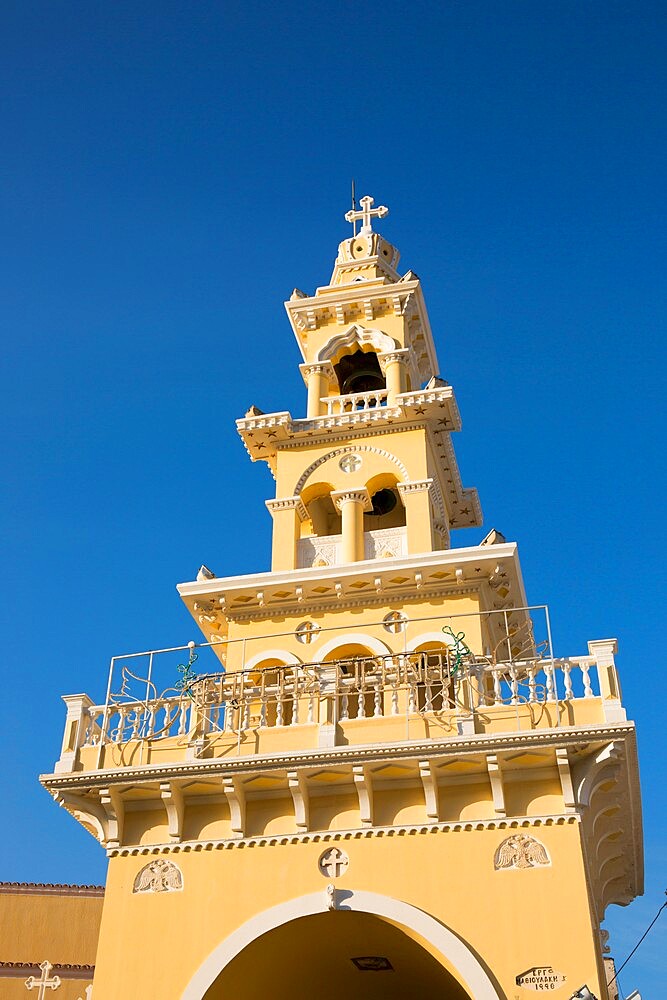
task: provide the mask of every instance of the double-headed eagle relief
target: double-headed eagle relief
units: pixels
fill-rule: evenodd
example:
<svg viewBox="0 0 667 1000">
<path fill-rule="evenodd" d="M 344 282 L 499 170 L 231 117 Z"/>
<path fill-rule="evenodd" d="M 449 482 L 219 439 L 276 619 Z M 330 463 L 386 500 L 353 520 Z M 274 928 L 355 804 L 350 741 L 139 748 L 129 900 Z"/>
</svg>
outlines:
<svg viewBox="0 0 667 1000">
<path fill-rule="evenodd" d="M 550 859 L 544 846 L 538 841 L 528 835 L 514 834 L 503 841 L 497 849 L 494 859 L 494 866 L 496 870 L 505 869 L 524 869 L 549 865 Z"/>
<path fill-rule="evenodd" d="M 165 859 L 158 858 L 145 865 L 136 876 L 133 888 L 133 893 L 159 892 L 166 892 L 179 890 L 183 888 L 183 880 L 181 871 L 176 865 Z"/>
</svg>

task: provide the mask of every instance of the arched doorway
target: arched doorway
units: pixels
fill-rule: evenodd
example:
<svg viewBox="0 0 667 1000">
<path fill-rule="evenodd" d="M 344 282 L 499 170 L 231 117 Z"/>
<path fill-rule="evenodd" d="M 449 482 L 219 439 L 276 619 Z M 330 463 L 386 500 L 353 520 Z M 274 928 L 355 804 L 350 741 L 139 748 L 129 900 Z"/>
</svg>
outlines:
<svg viewBox="0 0 667 1000">
<path fill-rule="evenodd" d="M 238 1000 L 239 996 L 259 996 L 260 986 L 237 981 L 236 976 L 265 977 L 266 994 L 277 1000 L 315 1000 L 370 998 L 437 996 L 442 1000 L 498 1000 L 503 997 L 474 951 L 444 924 L 412 904 L 376 893 L 354 890 L 341 890 L 334 895 L 335 909 L 329 909 L 323 892 L 297 897 L 258 913 L 220 943 L 200 965 L 184 991 L 180 1000 Z M 359 968 L 352 958 L 385 958 L 393 965 L 392 954 L 397 964 L 393 969 L 375 970 Z M 416 978 L 406 991 L 404 982 L 409 973 Z M 438 984 L 433 994 L 420 991 L 429 988 L 432 981 Z M 330 960 L 337 963 L 333 973 L 326 964 Z M 343 984 L 351 978 L 353 984 L 348 990 Z M 310 985 L 316 975 L 316 989 Z"/>
<path fill-rule="evenodd" d="M 298 918 L 269 931 L 251 943 L 227 965 L 204 995 L 204 1000 L 236 1000 L 241 997 L 269 997 L 273 1000 L 402 1000 L 408 997 L 437 997 L 441 1000 L 470 1000 L 469 995 L 446 969 L 423 947 L 400 928 L 375 915 L 338 910 Z"/>
</svg>

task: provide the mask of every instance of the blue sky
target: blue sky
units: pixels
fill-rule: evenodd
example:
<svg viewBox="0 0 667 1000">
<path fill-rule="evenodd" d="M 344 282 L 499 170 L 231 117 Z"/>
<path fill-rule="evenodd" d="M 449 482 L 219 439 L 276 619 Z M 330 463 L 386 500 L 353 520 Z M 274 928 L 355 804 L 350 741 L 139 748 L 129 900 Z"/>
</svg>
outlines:
<svg viewBox="0 0 667 1000">
<path fill-rule="evenodd" d="M 575 2 L 313 4 L 126 2 L 80 4 L 7 0 L 0 11 L 2 336 L 4 346 L 2 463 L 7 484 L 2 503 L 5 683 L 3 802 L 12 819 L 0 829 L 5 880 L 98 881 L 104 878 L 103 852 L 43 793 L 36 779 L 58 756 L 64 715 L 60 694 L 84 690 L 101 698 L 109 657 L 117 653 L 181 643 L 196 633 L 173 588 L 206 561 L 221 575 L 269 567 L 271 479 L 264 467 L 250 465 L 233 426 L 251 403 L 304 415 L 298 352 L 281 304 L 295 285 L 309 292 L 328 279 L 338 242 L 345 237 L 350 179 L 392 210 L 381 228 L 423 280 L 442 373 L 456 388 L 465 427 L 455 442 L 465 484 L 479 487 L 486 529 L 459 533 L 454 544 L 474 544 L 492 525 L 519 542 L 529 601 L 550 603 L 558 654 L 585 653 L 587 639 L 617 635 L 625 703 L 638 726 L 647 854 L 647 896 L 607 920 L 618 960 L 626 955 L 662 901 L 664 885 L 664 787 L 657 750 L 664 745 L 660 690 L 664 589 L 662 521 L 665 338 L 666 6 L 659 3 Z M 665 916 L 620 979 L 624 988 L 658 996 Z"/>
</svg>

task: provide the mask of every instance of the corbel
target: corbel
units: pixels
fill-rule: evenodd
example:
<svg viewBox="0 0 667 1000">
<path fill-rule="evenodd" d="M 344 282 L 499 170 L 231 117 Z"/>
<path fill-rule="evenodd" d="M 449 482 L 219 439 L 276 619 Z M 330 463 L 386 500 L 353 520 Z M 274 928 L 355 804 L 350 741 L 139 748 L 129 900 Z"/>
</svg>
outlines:
<svg viewBox="0 0 667 1000">
<path fill-rule="evenodd" d="M 61 806 L 76 816 L 84 824 L 93 830 L 101 845 L 106 847 L 108 838 L 108 819 L 105 807 L 99 802 L 74 793 L 58 791 L 54 793 L 54 800 Z"/>
<path fill-rule="evenodd" d="M 231 822 L 232 831 L 236 837 L 243 837 L 245 832 L 246 818 L 246 798 L 244 789 L 239 779 L 234 777 L 223 777 L 223 790 L 230 808 Z"/>
<path fill-rule="evenodd" d="M 114 786 L 99 789 L 100 803 L 106 813 L 107 821 L 106 828 L 107 836 L 107 847 L 120 847 L 122 842 L 123 834 L 125 807 L 119 789 Z"/>
<path fill-rule="evenodd" d="M 287 773 L 288 785 L 294 805 L 296 826 L 301 831 L 307 831 L 309 828 L 309 794 L 306 777 L 303 772 L 291 771 Z"/>
<path fill-rule="evenodd" d="M 428 760 L 419 761 L 419 771 L 424 791 L 427 818 L 438 821 L 440 813 L 439 802 L 439 788 L 437 780 L 437 776 L 434 771 L 433 763 Z"/>
<path fill-rule="evenodd" d="M 576 768 L 577 780 L 577 800 L 580 806 L 585 807 L 589 806 L 594 794 L 602 784 L 617 778 L 621 759 L 623 754 L 621 741 L 612 741 L 596 754 L 592 762 L 589 757 Z"/>
<path fill-rule="evenodd" d="M 567 812 L 575 812 L 576 802 L 567 748 L 562 747 L 556 749 L 556 761 L 560 779 L 564 805 Z"/>
<path fill-rule="evenodd" d="M 184 799 L 182 790 L 179 785 L 172 781 L 160 782 L 160 794 L 167 814 L 169 835 L 172 842 L 181 842 L 183 832 L 184 810 Z"/>
<path fill-rule="evenodd" d="M 360 819 L 362 826 L 368 827 L 373 825 L 373 815 L 374 811 L 372 777 L 370 769 L 367 765 L 353 765 L 353 777 L 358 796 L 360 812 Z"/>
<path fill-rule="evenodd" d="M 488 754 L 486 757 L 487 768 L 490 781 L 495 814 L 499 816 L 506 816 L 506 811 L 502 771 L 496 754 Z"/>
<path fill-rule="evenodd" d="M 343 304 L 337 304 L 335 307 L 335 312 L 337 323 L 342 326 L 345 322 L 345 310 Z"/>
<path fill-rule="evenodd" d="M 370 299 L 368 299 L 363 302 L 365 321 L 372 321 L 374 318 L 374 302 Z"/>
</svg>

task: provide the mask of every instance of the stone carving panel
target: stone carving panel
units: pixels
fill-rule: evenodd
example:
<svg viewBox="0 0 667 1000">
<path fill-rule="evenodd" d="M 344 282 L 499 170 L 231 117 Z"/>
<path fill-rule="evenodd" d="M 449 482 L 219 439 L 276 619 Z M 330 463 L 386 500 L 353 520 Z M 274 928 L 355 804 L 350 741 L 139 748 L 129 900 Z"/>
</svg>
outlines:
<svg viewBox="0 0 667 1000">
<path fill-rule="evenodd" d="M 502 842 L 495 853 L 494 866 L 496 870 L 507 869 L 524 869 L 549 865 L 550 860 L 545 847 L 538 841 L 529 835 L 521 834 L 513 834 Z"/>
<path fill-rule="evenodd" d="M 134 880 L 133 893 L 165 892 L 182 890 L 183 886 L 183 880 L 181 870 L 173 863 L 161 857 L 150 862 L 141 869 Z"/>
</svg>

